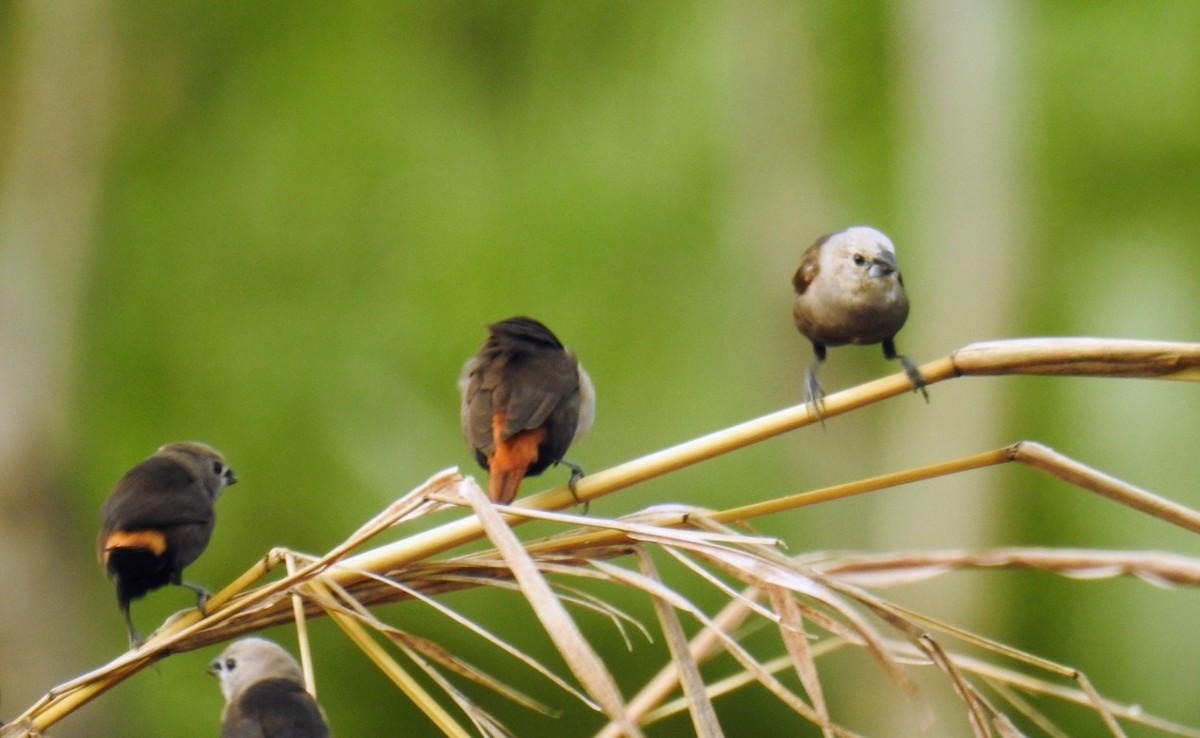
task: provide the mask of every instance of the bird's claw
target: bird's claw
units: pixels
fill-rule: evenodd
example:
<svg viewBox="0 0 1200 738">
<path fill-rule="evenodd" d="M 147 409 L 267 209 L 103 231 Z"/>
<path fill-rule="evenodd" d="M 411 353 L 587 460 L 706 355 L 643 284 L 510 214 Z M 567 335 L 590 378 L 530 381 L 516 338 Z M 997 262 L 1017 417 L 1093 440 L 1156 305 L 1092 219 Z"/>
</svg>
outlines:
<svg viewBox="0 0 1200 738">
<path fill-rule="evenodd" d="M 192 583 L 180 581 L 178 584 L 193 591 L 196 596 L 196 607 L 200 612 L 203 617 L 208 614 L 205 607 L 212 594 L 204 587 Z"/>
<path fill-rule="evenodd" d="M 821 423 L 824 427 L 824 420 L 822 412 L 823 400 L 825 393 L 816 375 L 815 367 L 811 367 L 806 371 L 805 382 L 805 402 L 809 407 L 812 413 Z"/>
<path fill-rule="evenodd" d="M 914 363 L 906 355 L 897 355 L 897 358 L 900 362 L 906 374 L 913 386 L 913 392 L 919 391 L 923 396 L 926 402 L 929 403 L 929 397 L 925 387 L 929 384 L 922 376 Z"/>
<path fill-rule="evenodd" d="M 583 504 L 583 514 L 587 516 L 590 506 L 590 501 L 585 501 L 580 499 L 577 493 L 577 483 L 586 475 L 582 467 L 566 459 L 562 459 L 558 462 L 568 467 L 571 471 L 567 486 L 572 495 L 577 503 Z"/>
</svg>

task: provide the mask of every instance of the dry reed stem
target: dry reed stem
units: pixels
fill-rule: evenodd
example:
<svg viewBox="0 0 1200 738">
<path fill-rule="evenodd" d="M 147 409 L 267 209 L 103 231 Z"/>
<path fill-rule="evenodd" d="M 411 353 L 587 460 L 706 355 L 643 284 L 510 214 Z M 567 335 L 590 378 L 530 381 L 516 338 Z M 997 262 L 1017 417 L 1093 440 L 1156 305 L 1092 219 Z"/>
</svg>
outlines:
<svg viewBox="0 0 1200 738">
<path fill-rule="evenodd" d="M 247 591 L 281 562 L 281 552 L 274 551 L 208 601 L 208 612 L 185 611 L 160 628 L 140 650 L 124 654 L 103 667 L 52 690 L 11 724 L 0 728 L 0 736 L 34 735 L 121 681 L 172 652 L 207 645 L 287 620 L 293 601 L 286 592 L 322 574 L 366 602 L 355 587 L 371 592 L 372 582 L 360 572 L 403 572 L 434 556 L 480 538 L 484 532 L 479 516 L 470 516 L 354 556 L 348 555 L 382 530 L 428 507 L 427 499 L 452 495 L 462 478 L 450 469 L 398 501 L 329 553 L 281 579 Z M 957 376 L 1020 374 L 1161 378 L 1200 382 L 1200 344 L 1077 338 L 1045 338 L 973 344 L 920 367 L 930 385 Z M 1193 531 L 1200 531 L 1200 514 L 1078 464 L 1036 444 L 1024 443 L 985 454 L 714 514 L 715 521 L 733 521 L 934 476 L 1009 461 L 1022 461 L 1067 481 Z M 574 495 L 563 486 L 519 501 L 515 508 L 559 509 L 600 496 L 810 424 L 816 420 L 806 405 L 794 406 L 587 476 L 578 482 Z M 911 387 L 902 372 L 826 397 L 822 409 L 827 419 L 910 391 Z M 637 540 L 637 535 L 603 530 L 575 541 L 595 548 L 604 541 Z M 676 511 L 654 519 L 653 524 L 688 525 L 690 514 Z M 548 539 L 527 547 L 530 554 L 562 542 Z M 429 581 L 431 590 L 444 591 L 458 585 Z M 524 520 L 515 511 L 503 517 L 511 526 Z M 320 614 L 311 603 L 302 612 Z"/>
<path fill-rule="evenodd" d="M 380 646 L 360 623 L 348 615 L 333 608 L 325 608 L 326 613 L 381 671 L 415 703 L 421 705 L 423 711 L 445 735 L 467 738 L 468 734 L 440 704 Z M 305 584 L 317 594 L 329 600 L 335 599 L 328 588 L 318 576 Z"/>
<path fill-rule="evenodd" d="M 491 503 L 477 485 L 469 484 L 461 488 L 491 541 L 520 586 L 546 632 L 589 695 L 611 719 L 618 723 L 626 735 L 636 738 L 642 735 L 640 728 L 625 718 L 625 703 L 615 679 L 577 625 L 502 516 L 494 510 Z"/>
<path fill-rule="evenodd" d="M 723 735 L 716 713 L 697 663 L 688 647 L 688 641 L 677 610 L 668 598 L 653 595 L 651 599 L 671 656 L 670 662 L 675 664 L 681 687 L 689 705 L 688 712 L 691 718 L 695 735 L 704 738 L 717 738 Z M 651 558 L 640 547 L 636 552 L 639 568 L 644 575 L 651 579 L 662 581 Z M 623 717 L 624 721 L 638 723 L 635 717 L 637 708 L 629 703 Z M 611 720 L 609 724 L 615 730 L 621 730 L 621 723 Z"/>
</svg>

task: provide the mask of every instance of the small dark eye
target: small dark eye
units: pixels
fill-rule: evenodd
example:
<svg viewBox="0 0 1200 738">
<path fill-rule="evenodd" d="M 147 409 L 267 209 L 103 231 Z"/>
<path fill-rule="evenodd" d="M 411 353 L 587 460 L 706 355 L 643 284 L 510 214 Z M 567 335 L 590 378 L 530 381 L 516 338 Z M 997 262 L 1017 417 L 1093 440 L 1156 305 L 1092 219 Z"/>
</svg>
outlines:
<svg viewBox="0 0 1200 738">
<path fill-rule="evenodd" d="M 854 263 L 858 266 L 862 266 L 867 262 L 864 256 L 860 254 L 854 254 L 853 259 Z"/>
<path fill-rule="evenodd" d="M 217 461 L 213 461 L 212 464 L 213 472 L 218 475 L 222 475 L 224 472 L 224 466 L 221 462 Z"/>
<path fill-rule="evenodd" d="M 225 661 L 225 668 L 227 671 L 231 671 L 235 668 L 236 664 L 236 660 L 232 658 L 227 658 Z"/>
</svg>

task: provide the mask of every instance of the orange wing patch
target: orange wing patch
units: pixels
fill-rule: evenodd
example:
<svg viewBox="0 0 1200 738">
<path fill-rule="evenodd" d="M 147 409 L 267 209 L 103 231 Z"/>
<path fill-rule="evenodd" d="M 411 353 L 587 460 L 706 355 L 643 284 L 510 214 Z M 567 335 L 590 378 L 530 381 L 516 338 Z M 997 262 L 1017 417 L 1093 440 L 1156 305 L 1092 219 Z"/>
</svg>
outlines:
<svg viewBox="0 0 1200 738">
<path fill-rule="evenodd" d="M 106 564 L 110 552 L 116 549 L 145 549 L 157 556 L 163 555 L 167 547 L 167 541 L 164 533 L 153 529 L 143 529 L 130 531 L 120 530 L 114 531 L 107 536 L 103 544 L 104 558 Z"/>
</svg>

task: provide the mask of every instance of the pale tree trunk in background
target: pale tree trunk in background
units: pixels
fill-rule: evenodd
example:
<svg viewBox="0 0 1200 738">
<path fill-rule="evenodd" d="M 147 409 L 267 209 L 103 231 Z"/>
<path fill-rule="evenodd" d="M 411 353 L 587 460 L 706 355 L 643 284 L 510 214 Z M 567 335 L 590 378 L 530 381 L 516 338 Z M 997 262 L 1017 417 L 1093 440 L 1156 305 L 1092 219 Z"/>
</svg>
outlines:
<svg viewBox="0 0 1200 738">
<path fill-rule="evenodd" d="M 907 244 L 897 243 L 903 268 L 905 251 L 920 253 L 916 270 L 904 268 L 914 308 L 899 345 L 920 363 L 970 342 L 1016 334 L 1027 208 L 1021 201 L 1021 166 L 1029 154 L 1020 135 L 1025 128 L 1020 41 L 1023 37 L 1024 5 L 998 0 L 965 3 L 943 0 L 906 0 L 895 5 L 891 20 L 894 53 L 889 58 L 896 76 L 892 108 L 900 115 L 898 207 Z M 994 473 L 978 472 L 924 485 L 919 493 L 884 495 L 873 524 L 877 545 L 882 551 L 923 545 L 980 547 L 1003 539 L 1003 490 Z M 927 422 L 913 423 L 914 414 L 888 415 L 883 450 L 886 468 L 899 468 L 992 448 L 1010 442 L 1005 381 L 963 380 L 932 387 Z M 935 590 L 904 601 L 949 621 L 994 634 L 1005 617 L 1004 603 L 986 595 L 987 582 L 943 579 Z M 962 736 L 969 731 L 961 702 L 950 697 L 936 708 L 940 718 L 926 736 Z M 896 702 L 890 715 L 869 695 L 862 695 L 879 721 L 865 729 L 867 733 L 894 734 L 888 727 L 912 723 L 912 706 Z"/>
<path fill-rule="evenodd" d="M 897 345 L 921 364 L 969 342 L 1013 334 L 1022 241 L 1020 191 L 1022 101 L 1018 87 L 1022 5 L 991 0 L 965 4 L 938 0 L 907 0 L 892 6 L 885 73 L 891 97 L 874 102 L 893 111 L 898 130 L 877 132 L 897 142 L 896 220 L 870 222 L 893 236 L 914 305 Z M 794 365 L 776 361 L 767 385 L 793 389 L 786 402 L 803 400 L 803 374 L 812 350 L 792 327 L 790 280 L 803 250 L 823 233 L 875 218 L 867 203 L 846 201 L 846 192 L 871 193 L 873 172 L 832 172 L 825 168 L 839 157 L 823 148 L 840 143 L 822 140 L 833 124 L 819 119 L 822 107 L 810 80 L 823 79 L 828 90 L 841 58 L 823 58 L 830 46 L 809 21 L 813 6 L 734 5 L 722 21 L 732 36 L 726 46 L 742 56 L 725 60 L 731 72 L 728 133 L 733 186 L 723 210 L 732 214 L 726 239 L 736 258 L 759 261 L 743 271 L 764 275 L 761 283 L 737 286 L 739 305 L 753 304 L 763 312 L 759 324 L 739 327 L 741 341 L 760 341 L 747 355 L 796 357 Z M 917 396 L 909 396 L 805 430 L 786 442 L 799 479 L 819 487 L 996 447 L 1008 441 L 1000 381 L 966 380 L 934 386 L 929 407 Z M 835 506 L 820 513 L 850 546 L 884 550 L 983 544 L 995 539 L 1002 502 L 992 476 L 979 472 L 877 495 L 854 506 Z M 822 668 L 838 686 L 825 692 L 849 725 L 870 735 L 900 735 L 916 729 L 913 708 L 897 687 L 875 673 L 863 683 L 832 659 Z M 938 583 L 935 598 L 906 592 L 903 601 L 947 620 L 992 630 L 1004 607 L 977 588 L 949 578 Z M 945 694 L 949 699 L 932 701 L 938 718 L 926 736 L 961 736 L 969 732 L 963 707 L 941 679 L 926 694 Z M 837 348 L 823 373 L 828 392 L 844 389 L 862 352 L 879 355 L 872 349 Z M 900 370 L 873 357 L 864 371 L 874 374 Z M 792 552 L 808 550 L 799 530 Z"/>
<path fill-rule="evenodd" d="M 824 195 L 817 161 L 821 142 L 812 132 L 818 128 L 815 91 L 809 82 L 820 67 L 811 63 L 813 41 L 808 37 L 809 25 L 803 7 L 792 12 L 787 6 L 734 3 L 715 14 L 721 29 L 722 48 L 729 55 L 721 60 L 724 76 L 726 117 L 721 138 L 729 146 L 731 186 L 720 209 L 729 215 L 724 238 L 739 261 L 748 258 L 760 260 L 754 268 L 746 266 L 739 271 L 761 277 L 753 292 L 736 294 L 740 305 L 760 290 L 781 294 L 788 302 L 781 311 L 772 303 L 773 321 L 754 328 L 779 328 L 790 342 L 800 342 L 790 318 L 790 279 L 803 249 L 821 233 L 806 237 L 807 230 L 826 220 L 831 204 Z"/>
<path fill-rule="evenodd" d="M 796 356 L 797 361 L 759 362 L 753 371 L 771 373 L 758 379 L 759 386 L 772 389 L 794 387 L 796 393 L 783 399 L 788 403 L 802 400 L 804 363 L 812 353 L 795 329 L 791 316 L 791 279 L 803 250 L 820 234 L 812 230 L 826 227 L 832 205 L 821 185 L 820 154 L 822 143 L 816 135 L 820 108 L 816 100 L 816 76 L 824 70 L 815 63 L 808 8 L 802 5 L 758 3 L 715 4 L 709 19 L 719 30 L 723 117 L 716 128 L 727 158 L 727 190 L 718 193 L 716 211 L 725 216 L 720 235 L 731 258 L 726 298 L 734 304 L 733 314 L 743 315 L 746 323 L 728 326 L 722 341 L 728 351 L 746 356 Z M 780 400 L 772 395 L 763 410 Z"/>
<path fill-rule="evenodd" d="M 89 640 L 92 603 L 80 595 L 78 581 L 98 576 L 92 556 L 78 557 L 77 529 L 59 481 L 67 438 L 70 369 L 83 279 L 94 234 L 101 170 L 112 117 L 113 41 L 109 6 L 102 2 L 28 0 L 9 9 L 12 25 L 5 33 L 16 69 L 0 117 L 0 251 L 0 593 L 0 718 L 11 719 L 54 684 L 95 665 Z M 101 711 L 90 710 L 85 724 L 70 721 L 54 735 L 112 735 L 101 722 Z"/>
</svg>

